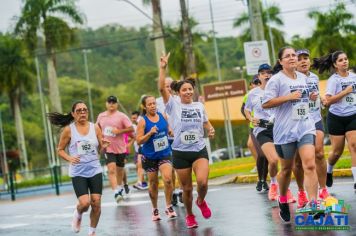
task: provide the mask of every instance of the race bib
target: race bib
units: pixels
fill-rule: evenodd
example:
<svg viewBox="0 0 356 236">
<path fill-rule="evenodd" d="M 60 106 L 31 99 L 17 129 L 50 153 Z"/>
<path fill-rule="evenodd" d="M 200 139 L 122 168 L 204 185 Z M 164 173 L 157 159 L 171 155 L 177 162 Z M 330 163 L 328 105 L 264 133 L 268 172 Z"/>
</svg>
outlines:
<svg viewBox="0 0 356 236">
<path fill-rule="evenodd" d="M 308 117 L 309 109 L 309 105 L 306 103 L 298 103 L 293 106 L 292 115 L 292 119 L 295 120 L 304 120 Z"/>
<path fill-rule="evenodd" d="M 356 106 L 356 93 L 349 93 L 349 94 L 343 97 L 343 103 L 347 106 Z"/>
<path fill-rule="evenodd" d="M 187 145 L 197 143 L 199 140 L 199 133 L 192 131 L 184 131 L 186 132 L 182 132 L 180 138 L 182 143 Z"/>
<path fill-rule="evenodd" d="M 116 137 L 116 134 L 113 133 L 113 129 L 115 128 L 111 127 L 105 127 L 104 132 L 104 136 L 115 137 Z"/>
<path fill-rule="evenodd" d="M 311 113 L 319 111 L 321 104 L 320 98 L 319 97 L 314 101 L 310 100 L 309 103 L 309 112 Z"/>
<path fill-rule="evenodd" d="M 88 141 L 81 141 L 77 143 L 77 151 L 78 155 L 85 155 L 92 154 L 96 152 L 94 145 L 92 144 Z"/>
<path fill-rule="evenodd" d="M 156 139 L 153 140 L 154 148 L 155 152 L 157 152 L 167 149 L 169 146 L 167 136 L 166 136 Z"/>
</svg>

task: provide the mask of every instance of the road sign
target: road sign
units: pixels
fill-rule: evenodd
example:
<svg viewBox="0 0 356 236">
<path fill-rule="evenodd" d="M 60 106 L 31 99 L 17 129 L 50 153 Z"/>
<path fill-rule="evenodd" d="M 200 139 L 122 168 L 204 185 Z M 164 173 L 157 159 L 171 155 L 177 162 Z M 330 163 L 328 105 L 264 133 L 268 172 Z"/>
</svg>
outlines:
<svg viewBox="0 0 356 236">
<path fill-rule="evenodd" d="M 268 48 L 267 41 L 255 41 L 251 42 L 245 42 L 244 44 L 245 62 L 246 60 L 247 74 L 250 75 L 254 75 L 258 73 L 258 69 L 259 65 L 266 63 L 270 64 L 270 60 Z"/>
<path fill-rule="evenodd" d="M 246 81 L 242 79 L 243 80 L 237 80 L 227 81 L 219 83 L 215 83 L 203 85 L 203 89 L 205 101 L 226 98 L 239 96 L 243 96 L 247 91 Z"/>
</svg>

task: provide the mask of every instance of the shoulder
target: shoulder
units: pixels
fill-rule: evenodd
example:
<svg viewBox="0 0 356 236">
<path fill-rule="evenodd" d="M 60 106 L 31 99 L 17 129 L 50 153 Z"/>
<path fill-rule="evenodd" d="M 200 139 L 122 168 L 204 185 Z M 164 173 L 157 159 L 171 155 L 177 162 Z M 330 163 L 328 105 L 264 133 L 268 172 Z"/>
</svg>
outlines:
<svg viewBox="0 0 356 236">
<path fill-rule="evenodd" d="M 68 125 L 64 127 L 62 131 L 62 135 L 66 136 L 70 136 L 71 134 L 71 129 L 70 125 Z"/>
<path fill-rule="evenodd" d="M 300 72 L 296 71 L 297 78 L 300 79 L 298 78 L 303 79 L 305 79 L 306 81 L 307 77 L 305 74 L 304 74 Z"/>
<path fill-rule="evenodd" d="M 356 74 L 352 72 L 349 72 L 349 77 L 355 79 L 356 79 Z"/>
</svg>

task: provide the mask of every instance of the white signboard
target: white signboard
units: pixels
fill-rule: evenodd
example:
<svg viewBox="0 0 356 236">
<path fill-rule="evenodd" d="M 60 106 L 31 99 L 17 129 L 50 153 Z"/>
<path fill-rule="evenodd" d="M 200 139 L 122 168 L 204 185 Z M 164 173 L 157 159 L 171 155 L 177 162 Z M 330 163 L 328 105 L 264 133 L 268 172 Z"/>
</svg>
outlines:
<svg viewBox="0 0 356 236">
<path fill-rule="evenodd" d="M 247 72 L 248 75 L 254 75 L 258 73 L 258 67 L 262 64 L 266 63 L 270 64 L 269 50 L 268 49 L 267 41 L 255 41 L 251 42 L 245 42 L 244 45 L 244 49 L 245 57 Z"/>
</svg>

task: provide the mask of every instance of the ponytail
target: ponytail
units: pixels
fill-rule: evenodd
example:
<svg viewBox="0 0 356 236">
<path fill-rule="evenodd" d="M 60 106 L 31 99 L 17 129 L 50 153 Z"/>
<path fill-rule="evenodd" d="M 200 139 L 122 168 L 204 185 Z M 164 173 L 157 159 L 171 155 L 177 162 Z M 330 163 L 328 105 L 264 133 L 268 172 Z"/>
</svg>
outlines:
<svg viewBox="0 0 356 236">
<path fill-rule="evenodd" d="M 339 55 L 345 53 L 342 51 L 336 51 L 334 52 L 329 54 L 325 56 L 318 58 L 314 58 L 312 68 L 317 69 L 320 74 L 321 74 L 326 71 L 332 72 L 333 70 L 334 72 L 334 64 L 338 58 Z"/>
<path fill-rule="evenodd" d="M 67 114 L 63 114 L 56 112 L 47 113 L 47 116 L 51 124 L 58 127 L 62 128 L 68 125 L 74 121 L 74 117 L 72 116 L 71 112 L 74 112 L 77 105 L 81 103 L 86 104 L 82 101 L 77 101 L 73 103 L 71 111 Z"/>
</svg>

